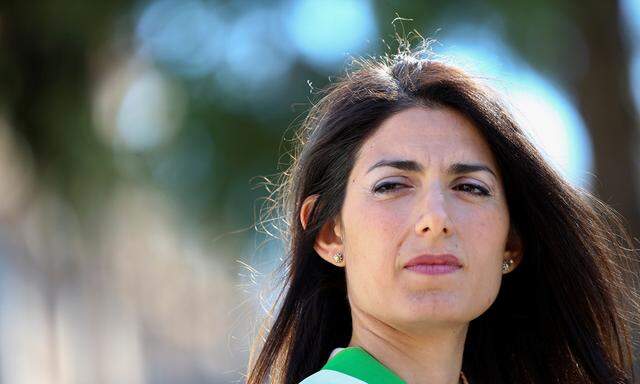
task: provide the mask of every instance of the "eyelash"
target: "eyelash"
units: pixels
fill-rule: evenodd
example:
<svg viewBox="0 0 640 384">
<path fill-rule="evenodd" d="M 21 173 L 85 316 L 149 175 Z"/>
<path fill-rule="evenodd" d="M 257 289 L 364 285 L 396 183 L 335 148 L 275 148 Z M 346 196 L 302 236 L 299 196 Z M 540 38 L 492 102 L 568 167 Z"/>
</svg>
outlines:
<svg viewBox="0 0 640 384">
<path fill-rule="evenodd" d="M 378 193 L 385 194 L 398 189 L 399 188 L 393 188 L 382 191 L 383 188 L 393 186 L 404 185 L 404 184 L 393 182 L 386 182 L 374 187 L 373 193 Z M 469 186 L 476 189 L 481 192 L 465 192 L 477 196 L 490 196 L 489 191 L 485 188 L 478 185 L 473 184 L 469 183 L 464 183 L 456 186 L 456 187 L 465 186 Z"/>
</svg>

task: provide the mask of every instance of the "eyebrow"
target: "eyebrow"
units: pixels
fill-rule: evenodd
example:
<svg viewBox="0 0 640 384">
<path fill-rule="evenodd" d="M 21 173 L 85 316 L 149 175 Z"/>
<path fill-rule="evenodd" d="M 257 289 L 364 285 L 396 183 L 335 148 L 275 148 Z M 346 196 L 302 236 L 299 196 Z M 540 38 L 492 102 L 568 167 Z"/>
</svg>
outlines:
<svg viewBox="0 0 640 384">
<path fill-rule="evenodd" d="M 423 172 L 424 168 L 421 163 L 411 160 L 380 160 L 368 169 L 367 173 L 371 172 L 374 169 L 380 167 L 391 167 L 411 172 Z M 480 171 L 485 171 L 493 175 L 497 180 L 497 176 L 491 168 L 483 164 L 476 163 L 472 164 L 466 163 L 452 163 L 447 169 L 447 173 L 452 175 L 468 173 Z"/>
</svg>

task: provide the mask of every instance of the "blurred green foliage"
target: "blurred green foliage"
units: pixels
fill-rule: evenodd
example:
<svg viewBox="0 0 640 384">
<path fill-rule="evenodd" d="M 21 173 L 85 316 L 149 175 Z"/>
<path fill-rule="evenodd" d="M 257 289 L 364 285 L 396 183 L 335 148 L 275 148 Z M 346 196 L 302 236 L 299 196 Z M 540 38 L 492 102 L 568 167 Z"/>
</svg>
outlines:
<svg viewBox="0 0 640 384">
<path fill-rule="evenodd" d="M 166 190 L 183 209 L 186 222 L 212 232 L 212 236 L 250 227 L 257 218 L 254 214 L 266 192 L 256 176 L 275 174 L 280 161 L 286 162 L 289 142 L 297 123 L 317 95 L 311 92 L 309 84 L 320 88 L 328 84 L 330 76 L 340 75 L 346 61 L 324 71 L 297 57 L 278 90 L 263 89 L 254 97 L 238 97 L 212 86 L 209 77 L 192 78 L 181 76 L 159 62 L 152 64 L 183 89 L 187 98 L 185 116 L 175 136 L 168 142 L 146 151 L 127 151 L 113 147 L 96 135 L 94 112 L 96 88 L 110 68 L 137 49 L 134 33 L 137 17 L 148 3 L 124 1 L 96 2 L 77 2 L 66 0 L 49 0 L 35 3 L 17 1 L 4 5 L 0 14 L 0 112 L 24 141 L 34 160 L 39 182 L 60 191 L 76 206 L 82 220 L 96 220 L 91 211 L 106 200 L 118 182 L 131 179 L 150 183 Z M 637 125 L 628 90 L 629 42 L 624 40 L 617 1 L 457 1 L 430 1 L 378 1 L 374 3 L 379 38 L 367 44 L 365 54 L 383 54 L 387 44 L 393 48 L 399 25 L 391 22 L 398 16 L 412 19 L 401 23 L 406 33 L 416 28 L 423 36 L 436 38 L 451 26 L 464 23 L 496 29 L 529 63 L 556 81 L 572 94 L 596 141 L 596 171 L 601 179 L 595 189 L 627 216 L 636 235 L 640 226 L 637 187 L 612 171 L 610 152 L 617 147 L 616 167 L 633 169 L 631 140 Z M 249 2 L 219 2 L 237 15 L 257 4 Z M 619 117 L 615 125 L 604 123 L 601 116 L 613 113 Z M 599 95 L 597 81 L 616 85 Z M 251 91 L 238 82 L 239 93 Z M 227 36 L 211 36 L 213 40 Z"/>
</svg>

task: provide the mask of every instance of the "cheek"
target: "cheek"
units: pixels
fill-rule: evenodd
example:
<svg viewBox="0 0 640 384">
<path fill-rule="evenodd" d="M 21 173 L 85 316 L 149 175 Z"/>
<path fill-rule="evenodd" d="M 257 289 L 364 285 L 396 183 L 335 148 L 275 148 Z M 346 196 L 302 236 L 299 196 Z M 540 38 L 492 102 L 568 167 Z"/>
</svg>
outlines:
<svg viewBox="0 0 640 384">
<path fill-rule="evenodd" d="M 393 208 L 388 204 L 377 202 L 363 202 L 356 204 L 351 204 L 349 209 L 344 211 L 345 237 L 345 253 L 351 257 L 350 266 L 359 274 L 366 274 L 367 289 L 377 289 L 381 286 L 385 290 L 392 282 L 402 243 L 406 236 L 406 229 L 411 216 L 407 210 L 402 208 L 400 204 L 395 204 Z"/>
<path fill-rule="evenodd" d="M 502 207 L 496 207 L 496 209 L 475 211 L 457 220 L 457 228 L 467 261 L 467 283 L 465 289 L 469 302 L 473 304 L 471 310 L 477 317 L 491 306 L 497 296 L 501 282 L 501 265 L 509 226 L 508 213 Z"/>
<path fill-rule="evenodd" d="M 378 202 L 368 202 L 360 197 L 359 201 L 346 201 L 342 213 L 345 235 L 344 250 L 348 259 L 346 268 L 347 282 L 350 298 L 354 304 L 370 312 L 377 312 L 389 302 L 388 296 L 393 292 L 396 276 L 395 272 L 399 248 L 402 243 L 403 235 L 403 230 L 406 226 L 409 215 L 397 206 L 392 208 Z"/>
<path fill-rule="evenodd" d="M 460 243 L 465 247 L 465 255 L 470 263 L 480 262 L 484 264 L 494 264 L 500 262 L 505 248 L 509 226 L 508 210 L 501 204 L 497 202 L 495 204 L 486 206 L 476 209 L 470 209 L 467 207 L 461 207 L 455 210 L 455 214 L 452 219 L 455 230 L 460 239 Z"/>
<path fill-rule="evenodd" d="M 359 198 L 358 201 L 346 202 L 343 212 L 343 216 L 347 246 L 351 246 L 353 252 L 360 256 L 363 251 L 367 250 L 375 254 L 385 250 L 389 252 L 397 246 L 410 217 L 408 208 L 404 205 L 393 202 L 374 202 L 364 198 Z M 387 253 L 386 258 L 395 258 L 395 253 Z"/>
</svg>

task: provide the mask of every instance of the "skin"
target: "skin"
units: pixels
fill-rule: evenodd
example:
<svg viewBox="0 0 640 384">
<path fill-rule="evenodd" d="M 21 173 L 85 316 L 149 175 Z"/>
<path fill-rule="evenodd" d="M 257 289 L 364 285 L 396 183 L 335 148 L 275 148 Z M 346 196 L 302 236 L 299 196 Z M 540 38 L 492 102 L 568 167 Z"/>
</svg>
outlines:
<svg viewBox="0 0 640 384">
<path fill-rule="evenodd" d="M 353 322 L 353 331 L 349 346 L 361 346 L 408 383 L 452 384 L 458 383 L 466 334 L 469 322 L 484 313 L 496 299 L 501 284 L 503 260 L 514 259 L 511 272 L 521 261 L 521 242 L 510 230 L 509 214 L 499 170 L 489 146 L 471 121 L 455 110 L 443 107 L 437 108 L 414 107 L 390 116 L 362 146 L 350 175 L 341 215 L 323 226 L 313 248 L 327 262 L 346 268 L 347 288 Z M 433 254 L 452 253 L 463 266 L 450 274 L 426 275 L 403 268 L 410 259 L 425 253 Z M 421 169 L 407 170 L 389 166 L 370 168 L 381 160 L 411 160 L 419 164 Z M 449 173 L 449 166 L 454 163 L 478 164 L 488 167 L 492 172 L 479 170 Z M 304 202 L 301 217 L 302 225 L 317 196 L 310 196 Z M 340 250 L 345 260 L 338 264 L 332 257 Z"/>
</svg>

